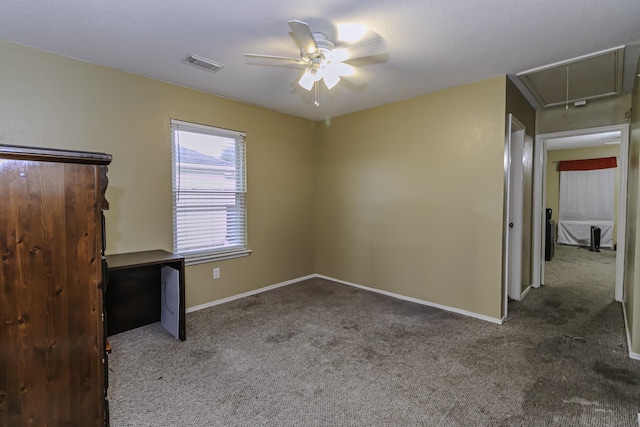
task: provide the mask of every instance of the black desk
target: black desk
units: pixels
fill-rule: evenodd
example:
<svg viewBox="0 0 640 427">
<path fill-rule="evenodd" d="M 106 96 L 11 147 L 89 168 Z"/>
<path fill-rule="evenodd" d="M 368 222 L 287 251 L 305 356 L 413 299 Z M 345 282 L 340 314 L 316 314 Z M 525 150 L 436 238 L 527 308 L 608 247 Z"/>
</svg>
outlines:
<svg viewBox="0 0 640 427">
<path fill-rule="evenodd" d="M 109 336 L 161 320 L 162 267 L 170 267 L 178 272 L 178 278 L 179 311 L 178 316 L 178 336 L 180 340 L 186 340 L 185 311 L 185 290 L 184 257 L 161 250 L 110 255 L 106 256 L 108 267 L 108 284 L 105 299 L 107 334 Z"/>
</svg>

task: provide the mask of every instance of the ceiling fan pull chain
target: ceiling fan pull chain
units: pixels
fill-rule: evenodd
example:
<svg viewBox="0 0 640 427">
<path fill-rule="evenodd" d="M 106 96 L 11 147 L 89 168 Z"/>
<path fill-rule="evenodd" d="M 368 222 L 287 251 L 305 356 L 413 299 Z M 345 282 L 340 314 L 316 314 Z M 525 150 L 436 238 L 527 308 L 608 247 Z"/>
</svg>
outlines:
<svg viewBox="0 0 640 427">
<path fill-rule="evenodd" d="M 569 66 L 567 66 L 566 69 L 566 92 L 565 109 L 568 110 L 568 106 L 569 90 Z"/>
<path fill-rule="evenodd" d="M 317 81 L 315 82 L 314 83 L 314 105 L 317 107 L 319 107 L 318 96 L 318 81 Z"/>
</svg>

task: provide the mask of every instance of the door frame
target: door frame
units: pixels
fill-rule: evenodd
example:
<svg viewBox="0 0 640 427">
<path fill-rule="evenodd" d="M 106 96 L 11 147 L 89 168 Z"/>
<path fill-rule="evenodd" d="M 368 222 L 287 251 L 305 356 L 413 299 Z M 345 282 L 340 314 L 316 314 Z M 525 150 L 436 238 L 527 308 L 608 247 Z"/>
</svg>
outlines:
<svg viewBox="0 0 640 427">
<path fill-rule="evenodd" d="M 626 217 L 628 182 L 629 124 L 614 125 L 542 134 L 536 136 L 534 146 L 534 194 L 533 231 L 534 235 L 533 242 L 533 287 L 537 288 L 544 283 L 544 252 L 545 236 L 543 224 L 546 219 L 544 209 L 546 197 L 547 141 L 555 138 L 585 135 L 608 132 L 619 131 L 621 136 L 620 149 L 620 174 L 618 204 L 617 229 L 616 271 L 615 286 L 615 301 L 623 302 L 624 295 L 624 274 L 626 238 Z"/>
<path fill-rule="evenodd" d="M 513 233 L 510 230 L 509 224 L 512 217 L 513 203 L 511 195 L 512 184 L 511 180 L 512 164 L 511 152 L 512 134 L 516 132 L 521 132 L 522 136 L 522 143 L 523 149 L 526 127 L 509 112 L 506 119 L 506 125 L 504 155 L 504 185 L 503 236 L 503 280 L 502 303 L 502 319 L 505 320 L 507 316 L 508 304 L 513 262 L 513 255 L 510 237 Z M 513 245 L 522 249 L 522 227 L 521 223 L 519 228 L 521 232 L 516 236 Z M 521 155 L 519 160 L 521 164 L 521 171 L 523 171 L 523 159 Z M 519 263 L 520 269 L 522 268 L 522 252 Z M 522 205 L 520 208 L 520 214 L 522 217 Z M 520 296 L 522 293 L 522 289 L 520 289 Z"/>
</svg>

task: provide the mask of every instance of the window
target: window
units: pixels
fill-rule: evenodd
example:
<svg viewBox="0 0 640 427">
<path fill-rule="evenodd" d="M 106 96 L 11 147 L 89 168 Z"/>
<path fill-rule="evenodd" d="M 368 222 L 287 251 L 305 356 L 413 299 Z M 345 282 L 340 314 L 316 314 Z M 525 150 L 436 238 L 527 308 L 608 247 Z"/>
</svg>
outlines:
<svg viewBox="0 0 640 427">
<path fill-rule="evenodd" d="M 248 255 L 246 239 L 246 209 L 245 146 L 243 133 L 201 125 L 172 120 L 171 125 L 172 132 L 173 224 L 173 251 L 184 256 L 187 264 L 192 264 Z"/>
</svg>

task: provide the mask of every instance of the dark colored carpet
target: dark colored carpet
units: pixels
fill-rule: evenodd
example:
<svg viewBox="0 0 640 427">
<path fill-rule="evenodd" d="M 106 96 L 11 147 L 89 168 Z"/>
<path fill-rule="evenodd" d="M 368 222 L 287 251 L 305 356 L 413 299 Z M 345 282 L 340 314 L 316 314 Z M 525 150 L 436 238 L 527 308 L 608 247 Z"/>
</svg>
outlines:
<svg viewBox="0 0 640 427">
<path fill-rule="evenodd" d="M 547 264 L 547 286 L 530 292 L 523 302 L 511 302 L 508 322 L 501 326 L 318 279 L 296 284 L 187 315 L 187 342 L 175 341 L 157 323 L 111 337 L 110 390 L 112 426 L 584 426 L 637 426 L 637 414 L 640 410 L 640 362 L 629 359 L 620 304 L 613 301 L 613 252 L 592 253 L 571 247 L 559 247 L 555 259 Z"/>
</svg>

